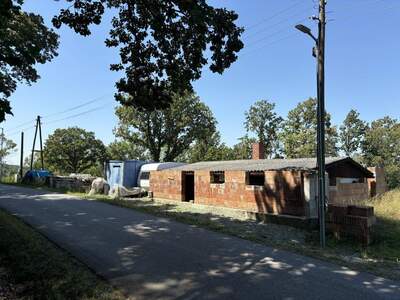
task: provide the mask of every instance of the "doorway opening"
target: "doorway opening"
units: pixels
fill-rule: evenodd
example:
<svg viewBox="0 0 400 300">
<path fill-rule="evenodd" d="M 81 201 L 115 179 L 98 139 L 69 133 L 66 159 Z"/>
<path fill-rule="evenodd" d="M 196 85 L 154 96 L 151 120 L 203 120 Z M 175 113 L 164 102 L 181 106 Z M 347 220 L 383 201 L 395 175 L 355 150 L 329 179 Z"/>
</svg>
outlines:
<svg viewBox="0 0 400 300">
<path fill-rule="evenodd" d="M 194 177 L 194 172 L 184 172 L 183 175 L 183 201 L 188 202 L 193 201 L 195 200 L 195 196 Z"/>
</svg>

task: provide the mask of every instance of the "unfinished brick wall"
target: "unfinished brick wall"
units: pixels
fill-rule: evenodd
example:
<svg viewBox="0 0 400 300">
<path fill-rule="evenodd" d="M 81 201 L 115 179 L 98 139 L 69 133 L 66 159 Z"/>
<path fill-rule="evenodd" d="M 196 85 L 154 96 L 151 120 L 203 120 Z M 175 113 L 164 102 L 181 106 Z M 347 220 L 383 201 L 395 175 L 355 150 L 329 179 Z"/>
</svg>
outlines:
<svg viewBox="0 0 400 300">
<path fill-rule="evenodd" d="M 375 178 L 370 178 L 369 177 L 368 182 L 370 193 L 370 197 L 373 197 L 380 194 L 384 193 L 388 190 L 384 169 L 381 167 L 369 167 L 368 169 L 374 174 Z"/>
<path fill-rule="evenodd" d="M 153 192 L 153 197 L 158 198 L 171 199 L 181 201 L 182 199 L 182 179 L 183 179 L 181 171 L 176 171 L 169 170 L 165 171 L 150 171 L 150 188 L 149 190 Z"/>
<path fill-rule="evenodd" d="M 216 184 L 210 183 L 210 171 L 206 170 L 194 171 L 195 193 L 195 203 L 200 204 L 241 209 L 253 212 L 257 212 L 279 214 L 286 214 L 300 216 L 305 216 L 305 205 L 303 193 L 301 172 L 295 171 L 265 171 L 265 182 L 264 186 L 254 186 L 246 185 L 246 171 L 225 171 L 225 183 L 221 184 Z M 182 201 L 183 181 L 182 172 L 166 170 L 151 172 L 150 179 L 150 188 L 155 198 L 174 199 L 178 201 Z"/>
<path fill-rule="evenodd" d="M 368 183 L 337 183 L 336 186 L 329 186 L 329 203 L 336 204 L 358 204 L 364 200 L 369 199 L 369 187 Z"/>
<path fill-rule="evenodd" d="M 265 171 L 265 182 L 264 186 L 254 186 L 246 185 L 246 171 L 225 171 L 225 183 L 221 184 L 210 183 L 210 171 L 206 170 L 194 171 L 195 193 L 195 203 L 199 204 L 240 209 L 255 212 L 304 216 L 305 211 L 301 172 L 295 171 Z M 164 170 L 166 171 L 152 171 L 150 174 L 150 189 L 153 193 L 153 197 L 182 201 L 184 178 L 182 171 Z"/>
<path fill-rule="evenodd" d="M 374 209 L 370 206 L 342 205 L 337 204 L 329 204 L 326 222 L 328 231 L 332 232 L 337 239 L 350 238 L 355 239 L 365 245 L 368 245 L 372 239 L 371 235 L 372 227 L 375 223 Z"/>
</svg>

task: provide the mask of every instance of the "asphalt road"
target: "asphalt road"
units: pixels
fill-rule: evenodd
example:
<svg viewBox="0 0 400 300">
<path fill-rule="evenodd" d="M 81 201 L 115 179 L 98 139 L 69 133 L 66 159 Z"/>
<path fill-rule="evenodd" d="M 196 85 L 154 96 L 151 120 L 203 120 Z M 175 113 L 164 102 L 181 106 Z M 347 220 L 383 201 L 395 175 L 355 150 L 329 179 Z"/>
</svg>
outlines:
<svg viewBox="0 0 400 300">
<path fill-rule="evenodd" d="M 135 299 L 336 299 L 400 299 L 400 283 L 358 272 L 340 266 L 258 244 L 165 219 L 94 201 L 82 200 L 74 197 L 12 186 L 0 185 L 0 207 L 20 217 L 110 281 Z"/>
</svg>

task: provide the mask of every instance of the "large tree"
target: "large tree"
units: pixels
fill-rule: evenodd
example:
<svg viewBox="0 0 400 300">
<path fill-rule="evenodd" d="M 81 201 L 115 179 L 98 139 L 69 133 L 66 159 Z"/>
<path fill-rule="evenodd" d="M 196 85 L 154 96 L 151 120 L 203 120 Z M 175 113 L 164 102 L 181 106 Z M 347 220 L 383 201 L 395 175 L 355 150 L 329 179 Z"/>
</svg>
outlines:
<svg viewBox="0 0 400 300">
<path fill-rule="evenodd" d="M 289 112 L 282 131 L 281 138 L 283 145 L 283 154 L 288 158 L 316 157 L 317 145 L 317 137 L 316 133 L 317 129 L 317 103 L 316 99 L 311 98 L 298 104 L 294 109 Z M 330 120 L 330 114 L 326 112 L 325 117 L 326 142 L 325 140 L 326 156 L 337 156 L 337 141 L 338 137 L 336 127 L 332 126 Z"/>
<path fill-rule="evenodd" d="M 0 142 L 1 146 L 0 151 L 0 178 L 5 174 L 6 174 L 5 170 L 6 168 L 4 164 L 4 158 L 11 154 L 15 149 L 16 145 L 11 139 L 7 139 L 4 133 L 0 134 Z"/>
<path fill-rule="evenodd" d="M 366 130 L 365 139 L 362 144 L 363 160 L 364 163 L 369 166 L 384 166 L 389 186 L 391 188 L 400 186 L 400 123 L 395 119 L 394 119 L 387 116 L 372 122 L 370 127 Z"/>
<path fill-rule="evenodd" d="M 221 142 L 220 134 L 216 130 L 216 132 L 208 137 L 196 140 L 190 147 L 179 156 L 177 160 L 184 162 L 194 163 L 200 161 L 206 161 L 229 160 L 234 159 L 232 149 L 225 144 Z"/>
<path fill-rule="evenodd" d="M 52 170 L 62 174 L 75 173 L 82 173 L 92 168 L 103 164 L 106 157 L 106 149 L 104 145 L 100 140 L 96 139 L 94 133 L 77 127 L 72 127 L 65 129 L 56 129 L 53 134 L 49 136 L 45 143 L 44 149 L 44 153 L 48 167 Z"/>
<path fill-rule="evenodd" d="M 359 117 L 359 113 L 355 110 L 352 109 L 347 115 L 343 123 L 340 127 L 340 135 L 339 133 L 341 147 L 339 148 L 348 156 L 354 156 L 360 149 L 362 143 L 364 139 L 365 132 L 368 126 L 366 122 L 362 121 Z"/>
<path fill-rule="evenodd" d="M 147 150 L 143 146 L 131 143 L 127 141 L 123 140 L 117 140 L 107 145 L 107 158 L 115 160 L 127 160 L 132 159 L 145 160 L 149 160 L 149 154 Z"/>
<path fill-rule="evenodd" d="M 111 70 L 125 74 L 116 84 L 118 91 L 116 98 L 121 104 L 134 105 L 139 108 L 156 109 L 166 108 L 172 101 L 173 96 L 171 91 L 181 93 L 192 90 L 191 82 L 200 78 L 203 67 L 211 61 L 210 68 L 212 72 L 221 73 L 237 59 L 237 52 L 241 50 L 243 46 L 240 37 L 243 29 L 236 26 L 235 22 L 238 17 L 235 12 L 222 8 L 215 8 L 207 4 L 205 0 L 92 0 L 66 0 L 72 4 L 53 19 L 53 24 L 59 28 L 62 24 L 66 24 L 80 34 L 85 36 L 91 34 L 90 24 L 100 24 L 107 8 L 115 15 L 111 22 L 112 28 L 106 42 L 106 47 L 118 47 L 120 55 L 120 61 L 111 65 Z"/>
<path fill-rule="evenodd" d="M 17 83 L 22 82 L 29 84 L 36 82 L 39 78 L 36 68 L 38 64 L 43 64 L 51 60 L 57 55 L 56 50 L 58 46 L 58 35 L 45 26 L 42 17 L 35 14 L 22 11 L 21 6 L 24 0 L 1 0 L 0 3 L 0 122 L 5 121 L 5 114 L 12 114 L 10 104 L 8 99 L 16 89 Z"/>
<path fill-rule="evenodd" d="M 279 131 L 283 120 L 274 110 L 276 105 L 266 100 L 260 100 L 251 106 L 249 110 L 245 112 L 245 117 L 246 119 L 244 124 L 247 131 L 254 132 L 258 138 L 259 142 L 264 144 L 265 154 L 266 157 L 272 157 L 277 151 L 276 146 L 278 145 L 277 140 Z"/>
<path fill-rule="evenodd" d="M 248 137 L 250 136 L 246 135 L 240 138 L 239 139 L 239 143 L 235 144 L 232 149 L 234 159 L 252 159 L 252 144 L 257 142 L 257 138 Z"/>
<path fill-rule="evenodd" d="M 13 140 L 7 138 L 4 133 L 1 133 L 0 136 L 0 142 L 1 146 L 0 153 L 0 163 L 3 162 L 4 158 L 11 154 L 14 150 L 15 152 L 16 144 Z"/>
<path fill-rule="evenodd" d="M 198 97 L 191 93 L 186 93 L 182 96 L 176 94 L 170 107 L 166 109 L 151 111 L 142 110 L 129 106 L 121 106 L 116 109 L 116 114 L 119 119 L 119 123 L 115 131 L 117 136 L 130 143 L 141 146 L 148 150 L 153 161 L 173 161 L 187 149 L 197 140 L 205 140 L 211 137 L 215 131 L 216 121 L 211 111 Z"/>
</svg>

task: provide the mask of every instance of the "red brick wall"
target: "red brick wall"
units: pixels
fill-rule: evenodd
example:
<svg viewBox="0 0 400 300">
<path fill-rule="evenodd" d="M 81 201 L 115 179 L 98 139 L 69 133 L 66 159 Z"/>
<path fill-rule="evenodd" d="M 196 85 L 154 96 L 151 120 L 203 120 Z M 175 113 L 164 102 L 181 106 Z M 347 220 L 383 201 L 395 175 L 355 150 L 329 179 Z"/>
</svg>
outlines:
<svg viewBox="0 0 400 300">
<path fill-rule="evenodd" d="M 372 226 L 375 224 L 374 208 L 370 206 L 340 205 L 341 204 L 329 204 L 326 222 L 328 231 L 331 231 L 336 239 L 350 238 L 353 240 L 355 239 L 361 242 L 365 245 L 368 245 L 371 241 Z"/>
<path fill-rule="evenodd" d="M 285 214 L 305 216 L 305 203 L 303 193 L 301 172 L 295 171 L 265 171 L 265 186 L 250 186 L 246 185 L 246 172 L 242 171 L 225 171 L 225 184 L 210 184 L 210 171 L 195 171 L 195 203 L 207 205 L 242 209 L 248 211 L 281 214 Z M 161 171 L 151 172 L 150 179 L 150 189 L 155 197 L 170 199 L 175 199 L 182 202 L 182 176 L 179 171 Z"/>
<path fill-rule="evenodd" d="M 149 190 L 153 192 L 153 197 L 158 198 L 171 199 L 175 200 L 182 201 L 182 171 L 177 171 L 168 170 L 166 171 L 150 171 L 150 188 Z"/>
</svg>

